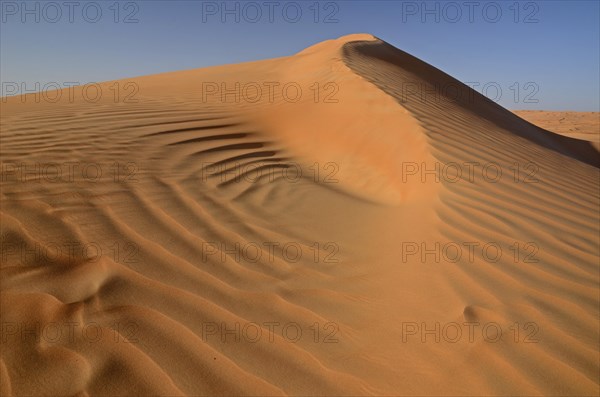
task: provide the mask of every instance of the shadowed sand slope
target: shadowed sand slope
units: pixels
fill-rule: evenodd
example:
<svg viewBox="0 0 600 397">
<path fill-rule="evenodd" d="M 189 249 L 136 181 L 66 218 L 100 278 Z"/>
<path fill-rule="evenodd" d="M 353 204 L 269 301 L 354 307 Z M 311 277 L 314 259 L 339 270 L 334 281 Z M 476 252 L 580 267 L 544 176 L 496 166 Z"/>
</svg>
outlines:
<svg viewBox="0 0 600 397">
<path fill-rule="evenodd" d="M 1 104 L 1 301 L 2 327 L 0 392 L 9 395 L 598 395 L 599 174 L 597 153 L 588 143 L 563 137 L 535 127 L 475 93 L 440 71 L 369 35 L 353 35 L 321 43 L 286 58 L 128 79 L 136 89 L 135 102 L 115 99 L 110 90 L 116 82 L 101 84 L 103 95 L 97 102 L 83 101 L 82 88 L 73 90 L 73 101 L 35 101 L 32 95 L 8 98 Z M 460 97 L 438 88 L 454 84 Z"/>
</svg>

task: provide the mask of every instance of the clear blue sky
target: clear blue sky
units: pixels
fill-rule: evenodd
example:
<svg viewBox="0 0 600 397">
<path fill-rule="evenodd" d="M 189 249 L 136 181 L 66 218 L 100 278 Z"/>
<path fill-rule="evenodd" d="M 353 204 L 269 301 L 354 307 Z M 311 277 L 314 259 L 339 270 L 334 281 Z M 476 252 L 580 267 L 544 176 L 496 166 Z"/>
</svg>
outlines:
<svg viewBox="0 0 600 397">
<path fill-rule="evenodd" d="M 26 82 L 30 88 L 36 83 L 95 82 L 171 71 L 290 55 L 320 41 L 352 33 L 370 33 L 428 62 L 464 82 L 480 83 L 475 88 L 481 90 L 486 84 L 488 96 L 497 97 L 497 87 L 501 90 L 500 104 L 511 109 L 536 109 L 598 111 L 600 106 L 600 4 L 599 0 L 583 1 L 428 1 L 285 1 L 227 2 L 142 0 L 138 1 L 76 1 L 69 5 L 65 1 L 2 1 L 0 44 L 0 79 L 4 82 Z M 233 12 L 223 14 L 225 7 Z"/>
</svg>

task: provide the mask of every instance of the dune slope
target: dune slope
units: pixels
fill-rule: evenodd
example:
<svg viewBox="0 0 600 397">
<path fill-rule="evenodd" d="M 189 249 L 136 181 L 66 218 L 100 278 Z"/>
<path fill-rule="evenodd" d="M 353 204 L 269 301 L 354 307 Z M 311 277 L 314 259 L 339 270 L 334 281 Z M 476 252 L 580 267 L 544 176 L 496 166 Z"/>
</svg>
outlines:
<svg viewBox="0 0 600 397">
<path fill-rule="evenodd" d="M 0 121 L 1 189 L 1 306 L 0 395 L 595 395 L 599 394 L 599 157 L 591 145 L 537 128 L 473 92 L 444 73 L 370 35 L 352 35 L 318 44 L 291 57 L 164 74 L 101 84 L 102 98 L 91 102 L 80 86 L 55 103 L 35 100 L 34 94 L 3 99 Z M 134 87 L 115 98 L 117 88 Z"/>
</svg>

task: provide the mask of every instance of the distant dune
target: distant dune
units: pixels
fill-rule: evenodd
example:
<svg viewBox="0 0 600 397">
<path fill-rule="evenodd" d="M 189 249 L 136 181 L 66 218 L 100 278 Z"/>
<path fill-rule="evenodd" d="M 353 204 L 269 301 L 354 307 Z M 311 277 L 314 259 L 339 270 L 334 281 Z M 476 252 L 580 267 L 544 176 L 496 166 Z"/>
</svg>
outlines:
<svg viewBox="0 0 600 397">
<path fill-rule="evenodd" d="M 600 151 L 600 113 L 596 112 L 551 111 L 533 111 L 521 110 L 513 112 L 518 116 L 540 127 L 559 134 L 579 139 L 588 141 Z"/>
<path fill-rule="evenodd" d="M 2 98 L 0 124 L 1 308 L 0 395 L 62 396 L 187 395 L 337 395 L 472 395 L 599 395 L 600 387 L 599 337 L 600 179 L 598 151 L 582 136 L 563 136 L 531 124 L 430 65 L 370 35 L 360 34 L 323 42 L 290 57 L 148 76 L 48 93 Z"/>
</svg>

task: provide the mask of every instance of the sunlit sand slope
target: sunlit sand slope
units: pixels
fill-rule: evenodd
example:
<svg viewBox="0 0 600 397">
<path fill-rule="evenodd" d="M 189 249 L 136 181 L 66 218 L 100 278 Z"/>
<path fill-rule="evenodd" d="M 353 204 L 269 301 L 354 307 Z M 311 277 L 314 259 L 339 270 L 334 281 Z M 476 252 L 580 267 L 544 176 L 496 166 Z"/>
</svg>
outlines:
<svg viewBox="0 0 600 397">
<path fill-rule="evenodd" d="M 1 313 L 0 390 L 2 395 L 520 395 L 598 395 L 599 217 L 598 154 L 589 143 L 556 135 L 532 125 L 473 92 L 440 71 L 369 35 L 353 35 L 315 45 L 291 57 L 158 75 L 100 84 L 102 96 L 95 103 L 78 87 L 55 103 L 28 96 L 1 99 Z M 456 84 L 463 96 L 434 95 L 436 84 Z"/>
</svg>

